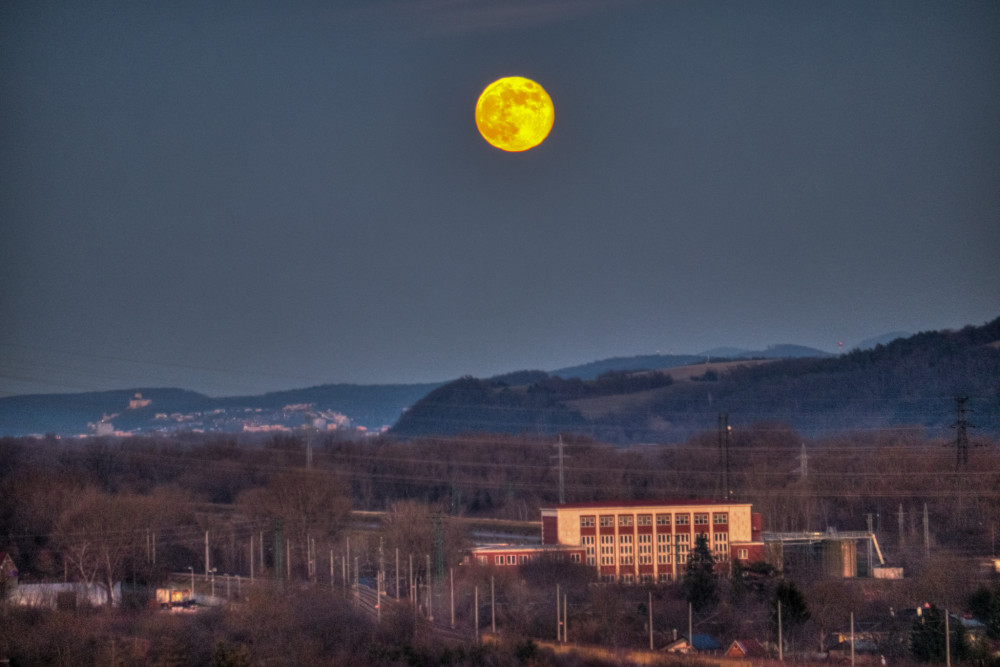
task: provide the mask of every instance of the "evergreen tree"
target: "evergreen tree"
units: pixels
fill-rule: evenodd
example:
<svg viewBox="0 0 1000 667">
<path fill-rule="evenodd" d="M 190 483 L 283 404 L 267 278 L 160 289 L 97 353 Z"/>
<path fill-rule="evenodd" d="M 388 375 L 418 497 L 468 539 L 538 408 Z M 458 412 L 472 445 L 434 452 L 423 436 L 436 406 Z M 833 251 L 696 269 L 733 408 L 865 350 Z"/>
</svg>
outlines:
<svg viewBox="0 0 1000 667">
<path fill-rule="evenodd" d="M 987 634 L 991 639 L 1000 639 L 1000 589 L 992 589 L 982 586 L 970 596 L 967 605 L 974 617 L 985 625 Z"/>
<path fill-rule="evenodd" d="M 782 631 L 786 638 L 792 636 L 796 628 L 806 623 L 809 619 L 811 614 L 801 592 L 791 580 L 782 579 L 777 585 L 771 600 L 771 625 L 777 638 L 779 606 L 780 601 L 780 610 Z"/>
<path fill-rule="evenodd" d="M 717 582 L 715 576 L 715 561 L 708 544 L 707 536 L 703 534 L 697 536 L 694 549 L 690 552 L 682 585 L 687 601 L 691 604 L 694 611 L 700 612 L 712 609 L 718 602 Z"/>
</svg>

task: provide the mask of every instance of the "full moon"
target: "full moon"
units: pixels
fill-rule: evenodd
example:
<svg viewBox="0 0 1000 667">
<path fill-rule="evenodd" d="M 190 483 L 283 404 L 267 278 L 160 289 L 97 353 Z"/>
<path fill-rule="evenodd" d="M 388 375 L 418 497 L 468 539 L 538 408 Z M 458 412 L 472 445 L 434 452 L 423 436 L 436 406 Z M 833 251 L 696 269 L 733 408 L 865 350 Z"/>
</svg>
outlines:
<svg viewBox="0 0 1000 667">
<path fill-rule="evenodd" d="M 517 152 L 528 150 L 541 143 L 548 136 L 554 121 L 554 108 L 550 97 L 538 83 L 524 77 L 504 77 L 488 85 L 478 99 L 475 111 L 475 120 L 480 133 L 486 141 L 495 147 L 506 151 Z"/>
</svg>

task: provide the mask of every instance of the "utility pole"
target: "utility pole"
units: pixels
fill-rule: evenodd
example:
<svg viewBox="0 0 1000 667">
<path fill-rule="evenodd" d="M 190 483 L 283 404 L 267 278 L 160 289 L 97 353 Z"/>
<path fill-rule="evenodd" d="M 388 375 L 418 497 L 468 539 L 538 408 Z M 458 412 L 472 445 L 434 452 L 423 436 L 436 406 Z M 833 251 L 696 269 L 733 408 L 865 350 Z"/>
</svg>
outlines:
<svg viewBox="0 0 1000 667">
<path fill-rule="evenodd" d="M 930 544 L 929 535 L 929 523 L 928 506 L 925 501 L 923 511 L 923 529 L 924 537 L 925 557 L 929 557 Z"/>
<path fill-rule="evenodd" d="M 561 643 L 562 639 L 562 621 L 561 598 L 560 586 L 557 582 L 556 589 L 556 600 L 557 622 L 557 643 Z"/>
<path fill-rule="evenodd" d="M 724 498 L 728 499 L 732 494 L 729 477 L 730 468 L 729 449 L 729 439 L 731 428 L 728 423 L 728 413 L 724 412 L 720 412 L 718 416 L 718 430 L 722 494 Z"/>
<path fill-rule="evenodd" d="M 945 634 L 946 656 L 946 667 L 951 667 L 950 644 L 950 613 L 948 609 L 945 609 Z"/>
<path fill-rule="evenodd" d="M 426 575 L 427 585 L 427 614 L 428 620 L 433 621 L 432 603 L 433 591 L 432 586 L 431 563 L 431 557 L 428 553 L 426 557 L 427 561 L 427 571 Z"/>
<path fill-rule="evenodd" d="M 652 595 L 651 590 L 648 594 L 648 614 L 649 636 L 649 647 L 650 651 L 654 651 L 654 637 L 653 624 L 652 601 Z"/>
<path fill-rule="evenodd" d="M 872 546 L 873 524 L 873 514 L 869 513 L 866 515 L 868 531 L 867 548 L 867 573 L 868 577 L 873 577 L 873 559 Z"/>
<path fill-rule="evenodd" d="M 558 472 L 558 496 L 560 505 L 565 504 L 565 488 L 564 465 L 565 454 L 564 453 L 564 443 L 561 435 L 560 435 L 556 444 L 557 450 L 557 455 L 551 458 L 557 458 Z"/>
<path fill-rule="evenodd" d="M 951 426 L 956 430 L 956 469 L 963 469 L 967 467 L 968 463 L 968 456 L 969 444 L 967 430 L 970 426 L 967 422 L 966 415 L 966 404 L 968 400 L 968 396 L 957 396 L 956 400 L 957 418 L 956 423 Z"/>
<path fill-rule="evenodd" d="M 435 534 L 434 547 L 434 570 L 436 578 L 443 578 L 444 570 L 444 541 L 442 520 L 442 516 L 441 512 L 436 512 L 432 515 Z"/>
<path fill-rule="evenodd" d="M 282 532 L 282 520 L 279 518 L 274 521 L 274 570 L 276 578 L 279 580 L 283 579 L 284 560 L 283 556 L 284 554 Z"/>
<path fill-rule="evenodd" d="M 778 636 L 779 658 L 780 661 L 783 661 L 783 644 L 782 621 L 782 609 L 781 602 L 782 601 L 778 600 L 777 608 L 778 614 Z"/>
<path fill-rule="evenodd" d="M 902 503 L 899 504 L 898 519 L 898 539 L 900 547 L 904 547 L 906 542 L 905 537 L 904 512 Z"/>
</svg>

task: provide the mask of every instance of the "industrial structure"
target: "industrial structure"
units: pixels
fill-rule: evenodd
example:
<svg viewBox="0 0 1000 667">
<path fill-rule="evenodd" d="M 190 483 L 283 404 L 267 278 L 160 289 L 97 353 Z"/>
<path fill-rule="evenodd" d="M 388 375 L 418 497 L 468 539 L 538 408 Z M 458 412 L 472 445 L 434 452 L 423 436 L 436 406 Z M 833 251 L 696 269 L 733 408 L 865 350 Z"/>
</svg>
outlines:
<svg viewBox="0 0 1000 667">
<path fill-rule="evenodd" d="M 621 501 L 573 503 L 541 508 L 542 529 L 541 546 L 513 545 L 479 547 L 470 551 L 470 560 L 483 564 L 514 565 L 548 557 L 593 567 L 602 581 L 628 583 L 662 583 L 677 580 L 683 575 L 689 553 L 699 535 L 704 535 L 717 562 L 726 569 L 734 558 L 746 563 L 764 559 L 764 543 L 761 537 L 762 516 L 752 512 L 752 504 L 727 501 L 685 499 L 658 501 Z"/>
</svg>

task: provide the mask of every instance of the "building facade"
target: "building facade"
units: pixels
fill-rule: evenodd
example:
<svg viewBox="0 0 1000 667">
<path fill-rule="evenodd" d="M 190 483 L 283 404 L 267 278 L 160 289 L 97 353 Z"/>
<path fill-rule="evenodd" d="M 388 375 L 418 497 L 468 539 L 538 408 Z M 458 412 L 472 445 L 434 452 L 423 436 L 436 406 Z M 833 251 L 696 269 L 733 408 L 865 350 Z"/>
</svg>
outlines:
<svg viewBox="0 0 1000 667">
<path fill-rule="evenodd" d="M 670 582 L 682 578 L 689 554 L 699 535 L 705 535 L 716 561 L 727 570 L 731 561 L 751 562 L 764 559 L 761 515 L 752 512 L 752 504 L 709 500 L 677 500 L 673 501 L 620 501 L 565 504 L 541 509 L 543 545 L 583 547 L 582 561 L 595 568 L 601 580 L 628 583 Z"/>
<path fill-rule="evenodd" d="M 506 567 L 512 567 L 545 560 L 552 562 L 580 564 L 584 562 L 585 553 L 583 548 L 564 545 L 519 545 L 503 544 L 497 545 L 479 546 L 469 551 L 466 562 L 487 566 Z"/>
</svg>

